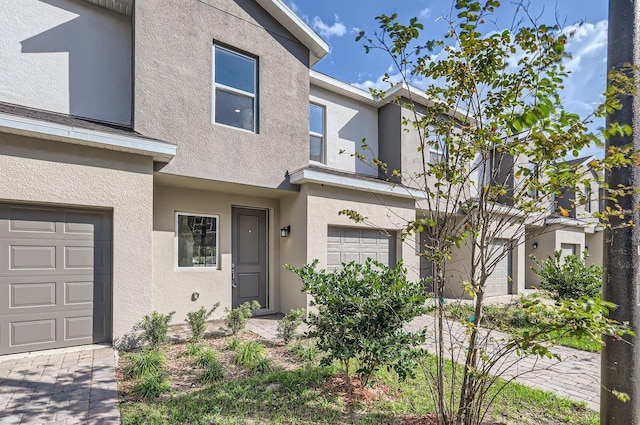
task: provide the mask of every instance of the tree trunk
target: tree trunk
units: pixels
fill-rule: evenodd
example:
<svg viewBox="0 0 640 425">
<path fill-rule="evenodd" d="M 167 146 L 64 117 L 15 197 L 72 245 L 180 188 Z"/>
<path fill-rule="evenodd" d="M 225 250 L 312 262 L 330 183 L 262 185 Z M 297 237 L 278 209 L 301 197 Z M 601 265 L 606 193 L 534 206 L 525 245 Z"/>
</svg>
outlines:
<svg viewBox="0 0 640 425">
<path fill-rule="evenodd" d="M 622 217 L 611 218 L 611 228 L 605 229 L 603 292 L 604 299 L 617 304 L 618 308 L 611 313 L 610 317 L 621 322 L 629 321 L 634 331 L 639 335 L 640 315 L 638 286 L 640 282 L 640 215 L 638 211 L 639 194 L 621 197 L 615 202 L 607 200 L 607 206 L 616 209 L 618 203 L 625 212 Z M 625 337 L 625 341 L 617 341 L 605 336 L 601 359 L 602 384 L 600 416 L 602 425 L 640 425 L 640 346 L 637 338 Z M 640 2 L 636 0 L 614 0 L 609 2 L 608 69 L 619 69 L 626 63 L 640 66 Z M 634 95 L 622 99 L 623 108 L 607 116 L 607 124 L 618 122 L 632 126 L 634 135 L 628 137 L 614 136 L 607 141 L 607 146 L 623 146 L 633 142 L 635 152 L 640 150 L 640 96 Z M 638 167 L 624 167 L 608 171 L 606 181 L 610 187 L 615 189 L 621 185 L 636 188 L 640 186 L 640 171 Z M 626 392 L 632 400 L 625 403 L 620 401 L 611 391 Z M 632 227 L 621 226 L 631 220 L 636 224 Z"/>
</svg>

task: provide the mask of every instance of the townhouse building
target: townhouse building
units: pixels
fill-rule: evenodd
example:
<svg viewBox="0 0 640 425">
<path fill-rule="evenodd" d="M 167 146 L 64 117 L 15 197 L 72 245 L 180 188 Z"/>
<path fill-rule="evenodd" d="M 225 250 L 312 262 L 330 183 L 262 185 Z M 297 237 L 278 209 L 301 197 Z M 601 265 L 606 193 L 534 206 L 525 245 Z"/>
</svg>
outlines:
<svg viewBox="0 0 640 425">
<path fill-rule="evenodd" d="M 424 213 L 423 194 L 408 182 L 386 180 L 370 160 L 378 157 L 394 168 L 409 171 L 416 166 L 415 135 L 402 129 L 403 106 L 390 101 L 395 97 L 406 97 L 414 88 L 398 85 L 383 99 L 313 70 L 312 66 L 328 54 L 329 45 L 280 0 L 25 0 L 5 3 L 0 19 L 0 166 L 0 354 L 102 342 L 118 343 L 149 311 L 176 312 L 174 320 L 181 323 L 189 311 L 221 302 L 218 314 L 252 299 L 261 303 L 260 315 L 309 306 L 298 278 L 282 268 L 286 263 L 298 267 L 317 259 L 321 268 L 334 269 L 344 262 L 374 258 L 390 266 L 402 259 L 411 279 L 429 276 L 429 265 L 419 256 L 422 234 L 399 238 L 404 225 Z M 522 292 L 525 287 L 525 242 L 505 231 L 498 243 L 510 250 L 491 277 L 488 296 Z M 448 285 L 451 295 L 461 296 L 461 283 L 454 270 Z M 353 209 L 368 219 L 358 224 L 338 212 Z M 461 249 L 457 263 L 464 264 L 467 254 Z M 413 96 L 425 108 L 429 101 Z"/>
</svg>

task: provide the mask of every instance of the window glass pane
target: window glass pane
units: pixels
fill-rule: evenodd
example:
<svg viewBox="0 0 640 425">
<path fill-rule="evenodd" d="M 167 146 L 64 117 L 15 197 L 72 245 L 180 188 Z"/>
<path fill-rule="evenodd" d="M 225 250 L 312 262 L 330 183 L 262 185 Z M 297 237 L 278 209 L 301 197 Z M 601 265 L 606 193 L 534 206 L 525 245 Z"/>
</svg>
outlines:
<svg viewBox="0 0 640 425">
<path fill-rule="evenodd" d="M 323 154 L 324 150 L 323 143 L 323 138 L 321 137 L 310 135 L 310 160 L 319 162 L 323 162 Z"/>
<path fill-rule="evenodd" d="M 221 84 L 250 93 L 255 94 L 255 75 L 254 70 L 255 60 L 240 55 L 218 47 L 215 47 L 215 82 Z"/>
<path fill-rule="evenodd" d="M 218 89 L 215 94 L 215 122 L 252 131 L 254 130 L 254 99 L 249 97 L 244 96 Z"/>
<path fill-rule="evenodd" d="M 429 159 L 431 164 L 434 164 L 439 163 L 444 161 L 444 154 L 440 152 L 430 151 L 429 155 L 430 155 Z"/>
<path fill-rule="evenodd" d="M 311 104 L 309 107 L 309 113 L 310 131 L 316 133 L 320 134 L 324 134 L 324 108 Z"/>
<path fill-rule="evenodd" d="M 184 215 L 178 215 L 177 233 L 178 235 L 178 267 L 217 267 L 217 248 L 216 243 L 217 221 L 216 217 L 208 217 Z"/>
</svg>

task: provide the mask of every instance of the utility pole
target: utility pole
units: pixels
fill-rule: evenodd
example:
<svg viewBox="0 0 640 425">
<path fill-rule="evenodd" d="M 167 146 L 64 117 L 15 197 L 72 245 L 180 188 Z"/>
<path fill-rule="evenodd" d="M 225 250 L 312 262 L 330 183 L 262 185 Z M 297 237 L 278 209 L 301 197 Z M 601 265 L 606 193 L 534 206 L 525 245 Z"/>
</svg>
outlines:
<svg viewBox="0 0 640 425">
<path fill-rule="evenodd" d="M 604 259 L 603 298 L 619 306 L 610 317 L 619 321 L 628 321 L 638 337 L 625 337 L 623 341 L 616 341 L 606 336 L 601 358 L 601 369 L 602 381 L 600 415 L 602 425 L 640 425 L 640 236 L 640 216 L 638 209 L 640 195 L 634 194 L 619 198 L 616 202 L 607 200 L 607 205 L 616 210 L 618 203 L 626 213 L 621 217 L 611 218 L 611 228 L 604 231 Z M 608 69 L 620 69 L 625 63 L 640 66 L 640 0 L 609 0 L 608 40 Z M 607 142 L 607 146 L 623 146 L 633 143 L 635 151 L 640 151 L 640 95 L 625 96 L 622 109 L 607 116 L 607 124 L 616 122 L 633 126 L 633 135 L 629 137 L 612 136 Z M 640 188 L 640 170 L 637 166 L 612 169 L 606 175 L 606 181 L 610 188 L 616 189 L 621 186 Z M 618 400 L 612 391 L 627 393 L 632 399 L 625 403 Z M 636 224 L 632 227 L 621 227 L 622 223 L 632 221 Z"/>
</svg>

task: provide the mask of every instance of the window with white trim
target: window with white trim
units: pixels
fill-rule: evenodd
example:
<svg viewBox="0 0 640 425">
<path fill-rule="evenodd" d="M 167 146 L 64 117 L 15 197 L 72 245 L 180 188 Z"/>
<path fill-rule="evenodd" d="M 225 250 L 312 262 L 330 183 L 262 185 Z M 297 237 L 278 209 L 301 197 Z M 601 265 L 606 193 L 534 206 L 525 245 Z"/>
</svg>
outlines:
<svg viewBox="0 0 640 425">
<path fill-rule="evenodd" d="M 176 251 L 177 259 L 176 263 L 178 268 L 208 267 L 217 269 L 218 263 L 218 216 L 208 215 L 181 213 L 176 213 L 176 239 L 177 247 Z"/>
<path fill-rule="evenodd" d="M 218 45 L 214 45 L 213 72 L 214 72 L 213 115 L 214 122 L 250 131 L 256 133 L 257 111 L 257 59 L 248 56 Z"/>
<path fill-rule="evenodd" d="M 309 104 L 309 109 L 310 155 L 310 160 L 322 163 L 326 162 L 325 161 L 325 108 L 321 106 L 313 104 Z"/>
</svg>

